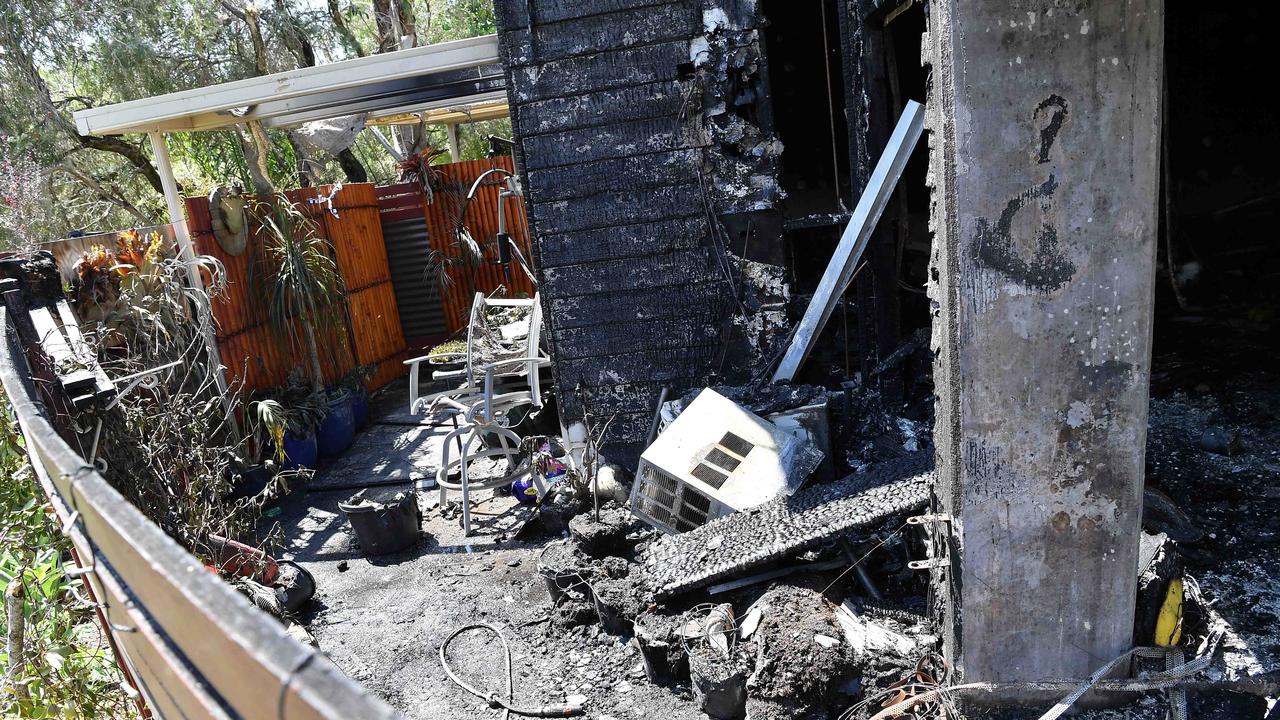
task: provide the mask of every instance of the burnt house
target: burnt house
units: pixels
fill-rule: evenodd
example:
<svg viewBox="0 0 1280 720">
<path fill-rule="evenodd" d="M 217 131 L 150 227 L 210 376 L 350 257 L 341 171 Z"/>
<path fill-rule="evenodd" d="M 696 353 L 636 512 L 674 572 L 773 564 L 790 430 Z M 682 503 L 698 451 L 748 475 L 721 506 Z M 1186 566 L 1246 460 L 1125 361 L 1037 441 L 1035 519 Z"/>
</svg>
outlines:
<svg viewBox="0 0 1280 720">
<path fill-rule="evenodd" d="M 662 386 L 676 393 L 707 382 L 749 382 L 784 348 L 794 315 L 804 309 L 905 99 L 922 99 L 924 86 L 919 54 L 925 13 L 920 5 L 881 7 L 875 2 L 844 0 L 799 3 L 586 0 L 578 2 L 498 2 L 499 36 L 540 281 L 565 421 L 618 414 L 609 432 L 607 456 L 629 466 L 637 458 Z M 903 191 L 871 247 L 848 299 L 806 372 L 817 381 L 867 374 L 902 338 L 899 266 L 914 274 L 919 326 L 927 324 L 922 287 L 927 256 L 926 199 Z M 922 152 L 909 170 L 923 186 Z"/>
<path fill-rule="evenodd" d="M 1275 119 L 1244 83 L 1270 62 L 1258 32 L 1275 14 L 1259 4 L 1233 12 L 1197 5 L 1151 2 L 971 2 L 778 1 L 534 0 L 497 3 L 500 44 L 564 420 L 617 415 L 605 454 L 627 466 L 638 456 L 660 390 L 764 379 L 803 311 L 906 101 L 925 100 L 927 141 L 918 145 L 854 277 L 798 379 L 834 387 L 852 380 L 895 399 L 913 373 L 884 369 L 905 341 L 932 350 L 936 531 L 930 572 L 949 656 L 967 678 L 1013 683 L 1044 677 L 1084 677 L 1131 645 L 1153 356 L 1206 351 L 1185 329 L 1192 323 L 1217 326 L 1222 338 L 1263 322 L 1275 306 L 1274 199 Z M 1052 623 L 1040 622 L 1046 597 L 1067 603 Z M 1235 352 L 1234 367 L 1255 366 L 1257 352 Z"/>
</svg>

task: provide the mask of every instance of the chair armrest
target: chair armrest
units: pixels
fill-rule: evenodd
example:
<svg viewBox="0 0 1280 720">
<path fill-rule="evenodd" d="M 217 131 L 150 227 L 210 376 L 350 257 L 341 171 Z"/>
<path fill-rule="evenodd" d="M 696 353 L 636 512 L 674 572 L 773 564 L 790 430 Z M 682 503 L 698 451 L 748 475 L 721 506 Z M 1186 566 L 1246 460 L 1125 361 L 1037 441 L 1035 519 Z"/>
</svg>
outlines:
<svg viewBox="0 0 1280 720">
<path fill-rule="evenodd" d="M 486 364 L 480 367 L 486 373 L 508 365 L 526 365 L 532 362 L 540 364 L 540 359 L 536 358 L 510 358 L 512 359 L 501 360 Z"/>
<path fill-rule="evenodd" d="M 415 365 L 424 361 L 428 361 L 433 359 L 451 357 L 467 357 L 467 352 L 447 352 L 443 353 L 436 353 L 405 360 L 402 362 L 406 365 Z"/>
</svg>

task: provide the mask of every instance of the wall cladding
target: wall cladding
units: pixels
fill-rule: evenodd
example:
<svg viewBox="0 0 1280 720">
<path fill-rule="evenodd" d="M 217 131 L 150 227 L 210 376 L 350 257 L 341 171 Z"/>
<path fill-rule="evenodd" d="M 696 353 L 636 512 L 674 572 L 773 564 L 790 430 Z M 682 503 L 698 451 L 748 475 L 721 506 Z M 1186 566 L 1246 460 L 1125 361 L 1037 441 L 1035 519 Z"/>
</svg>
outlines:
<svg viewBox="0 0 1280 720">
<path fill-rule="evenodd" d="M 743 305 L 740 262 L 725 250 L 726 237 L 718 215 L 769 209 L 777 198 L 776 165 L 781 146 L 769 131 L 758 32 L 759 17 L 754 1 L 705 3 L 688 0 L 497 0 L 499 35 L 534 247 L 564 421 L 578 419 L 586 409 L 596 418 L 619 414 L 610 429 L 606 456 L 629 467 L 636 461 L 660 387 L 668 383 L 676 394 L 725 370 L 727 338 Z"/>
</svg>

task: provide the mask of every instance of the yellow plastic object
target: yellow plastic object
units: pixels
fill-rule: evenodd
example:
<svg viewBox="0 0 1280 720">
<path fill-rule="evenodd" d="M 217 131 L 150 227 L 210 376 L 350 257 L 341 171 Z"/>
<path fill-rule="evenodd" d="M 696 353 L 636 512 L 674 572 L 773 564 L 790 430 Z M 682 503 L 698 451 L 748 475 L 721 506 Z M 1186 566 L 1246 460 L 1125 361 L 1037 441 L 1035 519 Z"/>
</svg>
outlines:
<svg viewBox="0 0 1280 720">
<path fill-rule="evenodd" d="M 1181 638 L 1183 614 L 1183 579 L 1175 578 L 1170 581 L 1165 601 L 1162 605 L 1158 615 L 1154 638 L 1156 645 L 1167 647 L 1176 646 Z"/>
</svg>

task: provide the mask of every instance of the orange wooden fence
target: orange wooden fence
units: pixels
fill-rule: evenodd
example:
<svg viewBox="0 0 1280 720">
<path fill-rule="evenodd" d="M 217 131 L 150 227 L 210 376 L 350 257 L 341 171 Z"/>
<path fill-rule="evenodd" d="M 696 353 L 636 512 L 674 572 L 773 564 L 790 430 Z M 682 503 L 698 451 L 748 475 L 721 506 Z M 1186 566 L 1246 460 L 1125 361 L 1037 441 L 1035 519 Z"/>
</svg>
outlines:
<svg viewBox="0 0 1280 720">
<path fill-rule="evenodd" d="M 502 174 L 496 173 L 486 178 L 470 203 L 466 206 L 462 224 L 485 251 L 484 262 L 472 269 L 455 266 L 449 270 L 450 282 L 439 288 L 447 325 L 451 332 L 466 326 L 475 291 L 490 293 L 505 285 L 509 296 L 532 296 L 535 292 L 533 284 L 514 258 L 510 267 L 511 282 L 507 285 L 499 262 L 498 246 L 495 240 L 498 222 L 498 207 Z M 512 157 L 499 157 L 432 166 L 439 174 L 439 183 L 443 190 L 434 192 L 432 199 L 425 207 L 426 220 L 432 249 L 452 258 L 460 257 L 456 233 L 457 217 L 463 206 L 463 199 L 473 183 L 483 172 L 495 168 L 512 171 Z M 523 200 L 519 198 L 504 199 L 508 233 L 531 263 L 530 241 Z"/>
<path fill-rule="evenodd" d="M 387 263 L 373 184 L 348 184 L 332 195 L 331 203 L 324 201 L 333 190 L 329 185 L 286 192 L 315 222 L 320 234 L 331 242 L 346 287 L 345 316 L 341 326 L 320 334 L 318 341 L 325 381 L 331 384 L 357 364 L 376 364 L 378 368 L 369 389 L 382 387 L 404 372 L 405 345 Z M 250 283 L 250 266 L 261 241 L 261 230 L 253 227 L 245 253 L 235 257 L 225 252 L 213 237 L 207 198 L 186 198 L 188 226 L 196 252 L 218 258 L 227 267 L 228 295 L 213 302 L 220 353 L 231 379 L 250 391 L 282 385 L 291 367 L 304 364 L 305 352 L 273 328 L 261 293 Z"/>
</svg>

